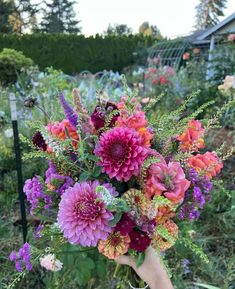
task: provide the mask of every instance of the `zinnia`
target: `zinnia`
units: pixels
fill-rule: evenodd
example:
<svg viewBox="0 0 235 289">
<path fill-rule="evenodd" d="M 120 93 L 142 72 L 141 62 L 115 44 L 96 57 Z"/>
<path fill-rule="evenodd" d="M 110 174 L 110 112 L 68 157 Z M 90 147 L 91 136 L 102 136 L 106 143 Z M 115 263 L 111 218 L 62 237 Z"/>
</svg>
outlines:
<svg viewBox="0 0 235 289">
<path fill-rule="evenodd" d="M 138 133 L 133 129 L 127 128 L 117 127 L 102 134 L 99 141 L 96 146 L 94 151 L 95 155 L 101 158 L 98 163 L 102 168 L 102 172 L 104 172 L 111 178 L 115 178 L 119 181 L 127 181 L 133 176 L 139 176 L 140 168 L 147 154 L 147 150 L 141 144 L 142 140 Z"/>
<path fill-rule="evenodd" d="M 147 233 L 140 231 L 134 231 L 134 230 L 129 233 L 129 235 L 131 240 L 130 245 L 130 249 L 136 250 L 136 251 L 140 252 L 144 252 L 146 248 L 150 245 L 151 240 L 148 236 Z"/>
<path fill-rule="evenodd" d="M 105 240 L 111 231 L 111 228 L 108 223 L 113 217 L 112 213 L 107 210 L 100 194 L 96 192 L 96 187 L 101 185 L 98 181 L 88 182 L 75 183 L 74 186 L 67 189 L 62 196 L 59 206 L 58 219 L 58 223 L 64 235 L 64 237 L 68 239 L 71 244 L 79 244 L 83 246 L 96 246 L 99 240 Z"/>
<path fill-rule="evenodd" d="M 169 236 L 171 236 L 171 240 L 167 240 L 160 235 L 156 230 L 152 237 L 152 239 L 151 244 L 153 248 L 159 250 L 164 251 L 172 247 L 177 239 L 178 235 L 178 228 L 176 224 L 171 220 L 167 220 L 163 225 L 163 226 L 168 232 Z"/>
<path fill-rule="evenodd" d="M 155 163 L 151 165 L 149 169 L 145 187 L 145 191 L 146 195 L 150 198 L 155 195 L 163 195 L 175 204 L 179 203 L 183 201 L 186 190 L 190 187 L 190 182 L 185 177 L 184 172 L 179 162 L 169 162 L 168 166 L 164 161 L 159 163 Z"/>
<path fill-rule="evenodd" d="M 130 239 L 129 235 L 123 236 L 120 232 L 116 231 L 117 232 L 112 232 L 105 241 L 100 241 L 98 245 L 98 249 L 100 253 L 101 253 L 110 259 L 114 259 L 121 255 L 123 255 L 126 253 L 127 253 L 129 247 Z"/>
</svg>

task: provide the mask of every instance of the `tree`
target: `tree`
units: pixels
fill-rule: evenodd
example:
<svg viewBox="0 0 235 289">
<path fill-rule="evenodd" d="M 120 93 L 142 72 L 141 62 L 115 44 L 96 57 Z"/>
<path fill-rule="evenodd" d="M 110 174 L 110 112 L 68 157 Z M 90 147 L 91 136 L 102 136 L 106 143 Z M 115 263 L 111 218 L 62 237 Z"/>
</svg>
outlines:
<svg viewBox="0 0 235 289">
<path fill-rule="evenodd" d="M 41 21 L 41 26 L 40 31 L 48 33 L 58 33 L 62 32 L 73 33 L 77 33 L 81 31 L 81 28 L 77 26 L 79 22 L 75 19 L 76 15 L 74 11 L 73 6 L 75 3 L 74 1 L 64 0 L 52 0 L 52 2 L 50 3 L 46 3 L 46 8 L 44 9 L 42 23 Z"/>
<path fill-rule="evenodd" d="M 13 13 L 14 9 L 14 2 L 12 1 L 0 0 L 0 32 L 3 33 L 8 33 L 12 32 L 12 28 L 10 23 L 9 20 L 9 16 Z"/>
<path fill-rule="evenodd" d="M 139 34 L 145 36 L 151 36 L 158 39 L 162 39 L 162 36 L 159 29 L 158 29 L 156 25 L 150 25 L 149 22 L 144 22 L 140 25 L 139 30 Z"/>
<path fill-rule="evenodd" d="M 200 2 L 196 7 L 196 22 L 195 26 L 196 30 L 202 30 L 217 24 L 219 21 L 218 17 L 219 18 L 220 16 L 224 16 L 223 9 L 226 8 L 227 0 L 200 0 Z"/>
<path fill-rule="evenodd" d="M 106 31 L 104 31 L 104 35 L 107 36 L 128 36 L 132 34 L 132 29 L 125 24 L 114 24 L 113 27 L 110 23 Z"/>
</svg>

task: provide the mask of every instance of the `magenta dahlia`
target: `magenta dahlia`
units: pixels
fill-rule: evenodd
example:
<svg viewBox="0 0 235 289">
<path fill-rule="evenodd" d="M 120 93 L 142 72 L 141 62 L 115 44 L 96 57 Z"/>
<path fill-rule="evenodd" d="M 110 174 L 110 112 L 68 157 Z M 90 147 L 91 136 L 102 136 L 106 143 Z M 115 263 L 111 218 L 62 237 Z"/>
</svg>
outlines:
<svg viewBox="0 0 235 289">
<path fill-rule="evenodd" d="M 96 246 L 99 240 L 105 240 L 112 230 L 108 223 L 113 217 L 112 213 L 105 208 L 105 204 L 102 200 L 100 195 L 96 191 L 96 187 L 100 185 L 99 181 L 75 183 L 74 186 L 67 189 L 62 196 L 59 208 L 57 220 L 60 227 L 63 232 L 64 237 L 68 239 L 71 244 L 79 244 L 83 246 Z"/>
<path fill-rule="evenodd" d="M 102 168 L 102 172 L 104 172 L 111 178 L 115 178 L 119 181 L 127 181 L 133 176 L 138 176 L 142 164 L 147 154 L 147 149 L 142 146 L 141 143 L 142 141 L 138 133 L 133 129 L 125 127 L 116 127 L 102 134 L 99 141 L 96 146 L 94 152 L 96 156 L 100 157 L 100 161 L 98 163 Z"/>
</svg>

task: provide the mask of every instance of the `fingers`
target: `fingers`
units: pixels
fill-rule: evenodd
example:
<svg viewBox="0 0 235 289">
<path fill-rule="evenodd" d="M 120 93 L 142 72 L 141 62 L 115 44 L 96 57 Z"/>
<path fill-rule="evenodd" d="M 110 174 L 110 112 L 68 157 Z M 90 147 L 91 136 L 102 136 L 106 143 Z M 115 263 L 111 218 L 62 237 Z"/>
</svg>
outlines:
<svg viewBox="0 0 235 289">
<path fill-rule="evenodd" d="M 116 258 L 115 259 L 116 262 L 123 265 L 128 265 L 132 267 L 133 265 L 134 259 L 133 261 L 132 257 L 123 255 L 121 256 L 120 256 Z"/>
</svg>

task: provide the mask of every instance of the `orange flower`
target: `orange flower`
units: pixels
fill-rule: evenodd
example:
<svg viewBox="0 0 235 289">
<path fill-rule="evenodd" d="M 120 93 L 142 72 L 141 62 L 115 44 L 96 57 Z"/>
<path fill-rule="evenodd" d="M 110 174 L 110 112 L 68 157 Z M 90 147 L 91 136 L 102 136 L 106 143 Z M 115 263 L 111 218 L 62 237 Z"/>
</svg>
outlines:
<svg viewBox="0 0 235 289">
<path fill-rule="evenodd" d="M 184 132 L 179 136 L 177 138 L 178 141 L 180 141 L 180 149 L 183 151 L 198 151 L 198 149 L 204 148 L 204 140 L 202 137 L 204 133 L 205 130 L 203 129 L 200 121 L 196 120 L 191 120 L 190 122 L 189 120 L 188 126 Z"/>
<path fill-rule="evenodd" d="M 74 148 L 77 150 L 79 137 L 75 127 L 73 127 L 67 119 L 65 119 L 60 122 L 49 123 L 46 128 L 48 128 L 47 129 L 51 135 L 51 136 L 55 137 L 59 140 L 64 140 L 69 137 L 72 139 L 72 143 Z"/>
<path fill-rule="evenodd" d="M 173 212 L 171 207 L 167 205 L 162 206 L 158 207 L 158 210 L 156 220 L 157 224 L 163 223 L 167 220 L 168 220 L 176 215 L 175 214 L 174 212 Z"/>
<path fill-rule="evenodd" d="M 177 239 L 178 235 L 178 228 L 176 224 L 171 220 L 167 220 L 164 224 L 162 224 L 165 229 L 166 229 L 168 233 L 171 237 L 171 240 L 168 240 L 162 236 L 156 231 L 154 233 L 152 237 L 152 241 L 151 243 L 152 247 L 156 249 L 157 250 L 164 251 L 172 247 Z"/>
<path fill-rule="evenodd" d="M 188 165 L 193 168 L 198 172 L 206 176 L 211 179 L 212 177 L 216 176 L 220 172 L 223 167 L 223 163 L 222 162 L 218 157 L 215 152 L 207 152 L 204 154 L 198 154 L 194 156 L 191 156 L 188 160 Z"/>
<path fill-rule="evenodd" d="M 110 259 L 114 259 L 121 255 L 123 255 L 127 252 L 129 247 L 130 239 L 129 235 L 124 236 L 123 237 L 119 231 L 115 232 L 112 232 L 105 241 L 99 241 L 98 246 L 98 248 L 99 252 L 106 256 L 106 257 Z"/>
</svg>

